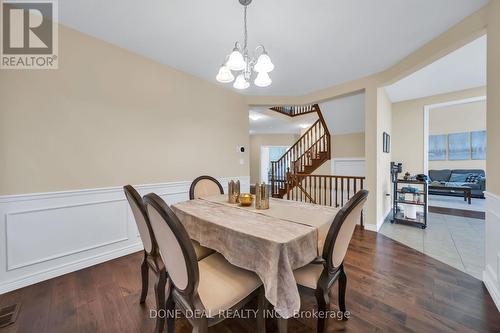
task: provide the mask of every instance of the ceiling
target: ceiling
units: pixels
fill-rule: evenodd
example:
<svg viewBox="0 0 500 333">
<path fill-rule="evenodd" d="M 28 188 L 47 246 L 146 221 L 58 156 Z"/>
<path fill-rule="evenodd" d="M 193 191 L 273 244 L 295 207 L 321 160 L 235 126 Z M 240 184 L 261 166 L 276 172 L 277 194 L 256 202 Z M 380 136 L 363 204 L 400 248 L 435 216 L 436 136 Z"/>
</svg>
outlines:
<svg viewBox="0 0 500 333">
<path fill-rule="evenodd" d="M 487 51 L 487 37 L 483 36 L 459 49 L 386 88 L 387 93 L 392 102 L 397 102 L 461 90 L 478 87 L 485 86 L 486 82 L 487 65 L 486 61 Z"/>
<path fill-rule="evenodd" d="M 325 102 L 319 104 L 324 118 L 329 130 L 332 135 L 355 133 L 364 132 L 365 128 L 364 115 L 364 93 L 361 93 L 339 98 Z M 289 117 L 263 107 L 254 107 L 249 112 L 250 134 L 275 134 L 290 133 L 299 134 L 303 129 L 307 128 L 315 122 L 318 118 L 316 114 L 312 113 L 301 116 Z"/>
<path fill-rule="evenodd" d="M 265 45 L 276 67 L 271 74 L 273 85 L 266 88 L 251 87 L 243 93 L 261 95 L 300 95 L 379 72 L 389 67 L 486 4 L 488 0 L 318 0 L 313 2 L 300 0 L 254 0 L 248 9 L 249 44 L 251 49 L 261 43 Z M 136 0 L 59 0 L 59 20 L 63 24 L 165 64 L 215 83 L 215 75 L 226 54 L 230 52 L 235 41 L 242 39 L 242 8 L 237 0 L 152 0 L 140 2 Z"/>
<path fill-rule="evenodd" d="M 317 119 L 317 115 L 314 113 L 307 114 L 302 116 L 290 117 L 264 107 L 254 107 L 249 112 L 250 134 L 283 134 L 288 133 L 299 134 L 302 130 L 311 126 Z"/>
<path fill-rule="evenodd" d="M 365 97 L 365 93 L 360 93 L 344 97 L 335 99 L 325 102 L 319 104 L 322 111 L 323 116 L 332 135 L 356 133 L 365 132 L 365 109 L 364 105 Z"/>
</svg>

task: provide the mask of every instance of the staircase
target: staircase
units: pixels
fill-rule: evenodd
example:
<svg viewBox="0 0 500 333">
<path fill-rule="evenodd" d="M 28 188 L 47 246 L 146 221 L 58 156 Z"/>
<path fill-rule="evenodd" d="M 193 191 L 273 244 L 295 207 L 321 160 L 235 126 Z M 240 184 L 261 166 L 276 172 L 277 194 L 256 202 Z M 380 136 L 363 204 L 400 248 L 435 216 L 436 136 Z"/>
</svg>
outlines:
<svg viewBox="0 0 500 333">
<path fill-rule="evenodd" d="M 318 119 L 279 160 L 271 162 L 271 193 L 273 197 L 282 198 L 292 189 L 287 184 L 291 174 L 310 174 L 326 161 L 331 159 L 331 147 L 330 134 L 318 104 L 304 106 L 297 106 L 273 107 L 271 110 L 293 117 L 314 112 L 318 113 Z"/>
</svg>

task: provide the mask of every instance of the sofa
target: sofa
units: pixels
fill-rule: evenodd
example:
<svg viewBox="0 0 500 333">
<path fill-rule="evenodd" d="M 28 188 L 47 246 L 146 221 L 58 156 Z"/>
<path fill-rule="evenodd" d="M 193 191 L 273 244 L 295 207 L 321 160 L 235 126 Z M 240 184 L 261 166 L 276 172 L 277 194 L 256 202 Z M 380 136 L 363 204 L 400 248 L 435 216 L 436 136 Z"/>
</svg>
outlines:
<svg viewBox="0 0 500 333">
<path fill-rule="evenodd" d="M 486 180 L 485 171 L 480 169 L 445 169 L 443 170 L 429 170 L 429 181 L 430 185 L 451 186 L 449 187 L 458 186 L 466 186 L 471 188 L 471 195 L 475 198 L 484 198 L 484 192 L 486 189 Z M 429 190 L 429 194 L 434 194 L 454 196 L 462 196 L 463 194 L 450 191 L 441 190 L 437 191 Z"/>
</svg>

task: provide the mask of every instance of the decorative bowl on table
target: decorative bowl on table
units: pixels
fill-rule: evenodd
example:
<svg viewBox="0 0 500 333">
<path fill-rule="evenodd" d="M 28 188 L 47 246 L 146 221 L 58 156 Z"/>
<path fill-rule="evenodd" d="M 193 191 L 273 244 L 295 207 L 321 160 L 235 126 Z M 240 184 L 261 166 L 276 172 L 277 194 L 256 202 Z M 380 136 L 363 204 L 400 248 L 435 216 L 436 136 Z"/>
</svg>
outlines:
<svg viewBox="0 0 500 333">
<path fill-rule="evenodd" d="M 243 193 L 239 195 L 239 202 L 241 206 L 251 206 L 253 201 L 253 197 L 252 194 L 248 193 Z"/>
</svg>

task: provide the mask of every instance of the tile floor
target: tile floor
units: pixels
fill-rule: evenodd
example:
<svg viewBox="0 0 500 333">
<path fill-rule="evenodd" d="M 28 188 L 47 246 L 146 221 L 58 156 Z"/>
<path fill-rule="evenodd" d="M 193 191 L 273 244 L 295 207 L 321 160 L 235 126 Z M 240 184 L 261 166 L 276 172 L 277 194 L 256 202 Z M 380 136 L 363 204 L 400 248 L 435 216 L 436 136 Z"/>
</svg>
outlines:
<svg viewBox="0 0 500 333">
<path fill-rule="evenodd" d="M 399 224 L 391 224 L 389 218 L 381 227 L 380 232 L 388 237 L 400 242 L 475 277 L 482 280 L 482 273 L 484 266 L 484 220 L 459 217 L 457 216 L 429 213 L 428 224 L 425 230 L 418 227 Z"/>
<path fill-rule="evenodd" d="M 482 211 L 483 213 L 486 209 L 486 199 L 473 198 L 470 205 L 460 197 L 444 196 L 433 195 L 429 195 L 429 205 L 431 206 L 452 208 L 466 210 Z"/>
</svg>

